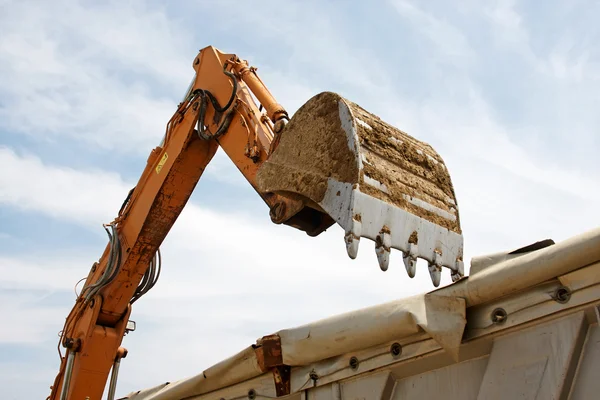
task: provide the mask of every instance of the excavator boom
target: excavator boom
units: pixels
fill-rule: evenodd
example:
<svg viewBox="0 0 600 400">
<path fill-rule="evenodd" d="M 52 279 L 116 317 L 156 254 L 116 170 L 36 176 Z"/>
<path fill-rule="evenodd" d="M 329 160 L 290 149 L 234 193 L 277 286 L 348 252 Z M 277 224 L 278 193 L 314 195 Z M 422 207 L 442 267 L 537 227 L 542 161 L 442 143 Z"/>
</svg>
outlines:
<svg viewBox="0 0 600 400">
<path fill-rule="evenodd" d="M 111 368 L 114 378 L 121 359 L 128 353 L 120 344 L 127 331 L 132 305 L 155 285 L 161 269 L 160 246 L 188 200 L 203 172 L 220 146 L 269 207 L 271 220 L 277 224 L 286 224 L 315 237 L 336 222 L 342 227 L 349 256 L 355 258 L 361 236 L 373 240 L 380 267 L 386 271 L 392 247 L 401 250 L 409 276 L 414 276 L 417 258 L 427 259 L 434 286 L 439 285 L 442 267 L 450 268 L 454 281 L 462 276 L 462 241 L 456 199 L 448 173 L 441 158 L 431 147 L 412 138 L 349 101 L 333 93 L 325 92 L 313 97 L 290 119 L 285 109 L 274 99 L 253 68 L 234 54 L 225 54 L 210 46 L 201 50 L 193 62 L 195 76 L 188 91 L 169 122 L 162 143 L 152 150 L 139 181 L 129 193 L 115 219 L 104 226 L 110 240 L 98 262 L 93 264 L 82 290 L 65 322 L 60 343 L 66 350 L 49 399 L 101 399 Z M 110 380 L 109 399 L 114 396 L 114 379 Z"/>
</svg>

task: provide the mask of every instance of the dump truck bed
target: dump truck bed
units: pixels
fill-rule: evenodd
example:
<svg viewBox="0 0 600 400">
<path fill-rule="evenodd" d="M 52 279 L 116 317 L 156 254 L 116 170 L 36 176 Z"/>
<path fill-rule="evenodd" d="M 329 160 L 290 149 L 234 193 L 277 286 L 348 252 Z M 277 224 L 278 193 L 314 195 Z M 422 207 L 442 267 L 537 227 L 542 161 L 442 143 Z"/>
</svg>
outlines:
<svg viewBox="0 0 600 400">
<path fill-rule="evenodd" d="M 193 377 L 133 393 L 123 398 L 132 400 L 277 398 L 288 399 L 514 399 L 593 399 L 600 391 L 600 381 L 596 376 L 600 366 L 600 228 L 558 243 L 544 241 L 514 251 L 477 257 L 472 260 L 470 276 L 446 287 L 427 293 L 336 316 L 266 336 L 242 351 Z"/>
</svg>

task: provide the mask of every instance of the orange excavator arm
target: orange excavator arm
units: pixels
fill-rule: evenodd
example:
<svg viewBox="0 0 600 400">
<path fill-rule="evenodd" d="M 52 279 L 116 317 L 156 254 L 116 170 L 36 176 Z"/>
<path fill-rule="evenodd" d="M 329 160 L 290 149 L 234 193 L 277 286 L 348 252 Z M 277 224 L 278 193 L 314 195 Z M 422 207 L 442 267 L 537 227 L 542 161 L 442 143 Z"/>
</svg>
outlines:
<svg viewBox="0 0 600 400">
<path fill-rule="evenodd" d="M 285 109 L 277 103 L 258 77 L 255 70 L 232 54 L 224 54 L 212 47 L 203 48 L 194 61 L 195 78 L 186 96 L 167 125 L 166 133 L 162 143 L 151 151 L 145 168 L 136 186 L 130 193 L 115 220 L 106 226 L 110 241 L 99 261 L 93 265 L 76 303 L 67 318 L 61 334 L 61 344 L 67 349 L 49 399 L 101 399 L 112 365 L 127 353 L 120 346 L 127 327 L 132 304 L 155 284 L 160 269 L 159 247 L 184 207 L 206 167 L 220 146 L 254 188 L 257 170 L 272 149 L 276 132 L 282 129 L 288 118 Z M 258 192 L 270 208 L 273 222 L 280 223 L 284 222 L 311 233 L 322 223 L 315 212 L 295 217 L 304 207 L 300 201 L 273 194 Z"/>
<path fill-rule="evenodd" d="M 225 54 L 210 46 L 201 50 L 193 63 L 195 76 L 183 100 L 168 123 L 162 143 L 151 151 L 145 169 L 113 221 L 104 225 L 110 240 L 98 262 L 94 263 L 74 306 L 66 319 L 59 344 L 66 348 L 49 400 L 101 400 L 111 367 L 113 372 L 109 389 L 109 400 L 114 400 L 115 378 L 121 360 L 128 353 L 120 344 L 127 331 L 132 304 L 154 287 L 160 273 L 161 261 L 159 248 L 187 202 L 203 172 L 220 146 L 269 207 L 271 220 L 277 224 L 285 224 L 316 236 L 335 223 L 342 227 L 348 256 L 355 259 L 361 238 L 373 240 L 380 268 L 387 271 L 392 249 L 400 250 L 409 277 L 415 276 L 417 259 L 426 260 L 433 285 L 439 285 L 443 268 L 450 269 L 453 281 L 463 277 L 463 243 L 454 188 L 443 160 L 430 146 L 393 127 L 354 103 L 330 92 L 323 92 L 310 99 L 289 119 L 286 111 L 273 97 L 257 75 L 255 69 L 233 54 Z"/>
</svg>

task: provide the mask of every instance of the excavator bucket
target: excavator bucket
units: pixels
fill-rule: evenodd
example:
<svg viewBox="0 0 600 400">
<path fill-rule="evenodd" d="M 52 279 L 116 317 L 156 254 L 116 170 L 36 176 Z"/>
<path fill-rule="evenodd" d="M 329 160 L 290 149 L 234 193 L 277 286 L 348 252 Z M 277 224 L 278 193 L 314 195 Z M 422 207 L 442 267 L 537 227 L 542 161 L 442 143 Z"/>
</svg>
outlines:
<svg viewBox="0 0 600 400">
<path fill-rule="evenodd" d="M 388 270 L 391 249 L 400 250 L 408 275 L 414 277 L 418 258 L 426 260 L 433 284 L 439 286 L 443 267 L 450 269 L 453 282 L 464 276 L 463 255 L 463 242 L 455 193 L 448 171 L 442 159 L 431 146 L 415 139 L 353 103 L 332 92 L 323 92 L 310 99 L 294 115 L 276 140 L 276 146 L 257 174 L 257 183 L 261 190 L 301 199 L 306 206 L 330 217 L 331 224 L 322 224 L 316 234 L 335 222 L 344 229 L 348 255 L 353 259 L 357 256 L 360 238 L 368 238 L 375 242 L 375 249 L 381 270 Z"/>
</svg>

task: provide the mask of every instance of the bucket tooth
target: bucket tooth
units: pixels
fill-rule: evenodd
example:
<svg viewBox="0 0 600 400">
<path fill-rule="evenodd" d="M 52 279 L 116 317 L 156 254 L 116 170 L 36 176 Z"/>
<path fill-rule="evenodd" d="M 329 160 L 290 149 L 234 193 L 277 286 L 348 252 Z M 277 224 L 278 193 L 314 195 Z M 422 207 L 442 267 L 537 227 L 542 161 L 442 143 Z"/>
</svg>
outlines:
<svg viewBox="0 0 600 400">
<path fill-rule="evenodd" d="M 441 273 L 442 267 L 434 263 L 429 263 L 428 267 L 431 279 L 434 286 L 437 287 L 439 286 L 441 279 Z"/>
<path fill-rule="evenodd" d="M 461 259 L 457 259 L 457 264 L 456 262 L 457 268 L 457 272 L 456 270 L 458 276 L 463 277 L 464 275 L 464 262 L 461 257 Z"/>
<path fill-rule="evenodd" d="M 463 240 L 456 197 L 448 171 L 442 159 L 431 146 L 412 137 L 351 102 L 334 93 L 324 92 L 313 97 L 296 112 L 280 134 L 278 144 L 255 175 L 259 192 L 299 197 L 310 211 L 301 213 L 315 220 L 314 236 L 336 222 L 344 231 L 348 256 L 356 259 L 360 237 L 374 241 L 381 270 L 387 270 L 391 249 L 401 250 L 408 275 L 412 277 L 416 272 L 416 259 L 421 258 L 428 262 L 434 283 L 439 285 L 441 268 L 449 268 L 458 279 L 465 274 L 457 261 L 463 257 Z M 434 257 L 436 249 L 444 250 Z M 315 218 L 315 213 L 324 217 Z"/>
<path fill-rule="evenodd" d="M 360 240 L 360 237 L 355 235 L 354 235 L 351 231 L 346 233 L 344 238 L 346 243 L 346 247 L 348 255 L 351 259 L 356 259 L 358 252 Z"/>
<path fill-rule="evenodd" d="M 439 286 L 441 280 L 442 264 L 442 255 L 440 251 L 436 249 L 433 255 L 433 262 L 430 263 L 428 267 L 433 284 L 435 287 Z"/>
<path fill-rule="evenodd" d="M 464 264 L 463 260 L 459 258 L 456 262 L 456 269 L 452 270 L 451 277 L 453 282 L 455 282 L 459 280 L 463 277 L 464 277 Z"/>
<path fill-rule="evenodd" d="M 452 271 L 451 276 L 452 282 L 456 282 L 462 278 L 462 276 L 456 272 Z"/>
<path fill-rule="evenodd" d="M 350 258 L 354 260 L 357 256 L 360 241 L 361 227 L 360 217 L 355 216 L 352 221 L 349 230 L 347 230 L 344 238 L 345 240 L 347 252 Z"/>
<path fill-rule="evenodd" d="M 382 271 L 387 271 L 389 264 L 390 252 L 391 240 L 390 235 L 388 230 L 384 227 L 376 238 L 375 241 L 375 248 L 379 264 Z"/>
<path fill-rule="evenodd" d="M 418 248 L 417 244 L 413 243 L 409 243 L 409 252 L 403 252 L 403 259 L 407 273 L 410 278 L 414 278 L 416 271 L 416 264 L 417 260 Z"/>
<path fill-rule="evenodd" d="M 412 257 L 409 255 L 403 255 L 403 262 L 404 262 L 407 273 L 410 278 L 414 278 L 416 274 L 416 263 L 417 259 Z"/>
<path fill-rule="evenodd" d="M 383 248 L 376 248 L 376 253 L 380 268 L 383 271 L 387 271 L 389 266 L 389 263 L 390 251 Z"/>
</svg>

